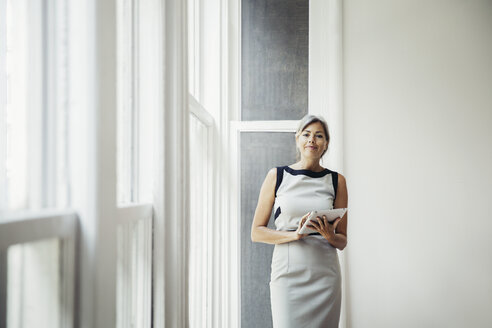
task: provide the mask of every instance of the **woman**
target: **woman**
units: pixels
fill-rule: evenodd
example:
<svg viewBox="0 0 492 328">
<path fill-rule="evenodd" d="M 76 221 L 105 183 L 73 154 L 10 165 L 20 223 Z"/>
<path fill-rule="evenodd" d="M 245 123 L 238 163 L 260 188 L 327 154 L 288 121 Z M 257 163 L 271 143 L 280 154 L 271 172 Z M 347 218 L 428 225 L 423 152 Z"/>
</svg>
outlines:
<svg viewBox="0 0 492 328">
<path fill-rule="evenodd" d="M 348 198 L 345 178 L 341 175 L 320 166 L 320 158 L 325 154 L 330 140 L 327 125 L 323 118 L 309 114 L 301 120 L 295 135 L 300 160 L 293 165 L 274 168 L 269 171 L 262 185 L 252 227 L 251 237 L 253 242 L 261 242 L 275 245 L 272 259 L 270 287 L 273 326 L 277 328 L 299 327 L 338 327 L 341 303 L 341 276 L 337 248 L 343 250 L 347 243 L 347 214 L 331 223 L 327 222 L 326 217 L 319 218 L 309 227 L 318 232 L 309 234 L 298 234 L 310 211 L 347 207 Z M 276 230 L 266 228 L 274 207 Z"/>
</svg>

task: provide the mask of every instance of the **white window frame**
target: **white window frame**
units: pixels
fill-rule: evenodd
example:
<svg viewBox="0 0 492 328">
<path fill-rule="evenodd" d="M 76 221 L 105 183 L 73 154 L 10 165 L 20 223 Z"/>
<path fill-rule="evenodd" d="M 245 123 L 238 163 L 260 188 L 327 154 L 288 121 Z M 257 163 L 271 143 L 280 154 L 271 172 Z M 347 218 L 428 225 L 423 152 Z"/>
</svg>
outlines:
<svg viewBox="0 0 492 328">
<path fill-rule="evenodd" d="M 188 171 L 189 163 L 188 128 L 189 116 L 187 50 L 187 6 L 186 1 L 174 0 L 163 0 L 162 5 L 163 37 L 163 69 L 165 73 L 162 78 L 164 99 L 163 104 L 163 110 L 157 118 L 158 125 L 156 138 L 160 141 L 157 147 L 157 155 L 158 163 L 155 176 L 154 222 L 153 297 L 153 326 L 158 327 L 179 327 L 186 326 L 188 317 L 187 301 L 188 297 L 187 281 L 188 263 L 188 248 L 187 231 L 189 223 L 189 175 Z"/>
<path fill-rule="evenodd" d="M 213 142 L 214 138 L 213 131 L 215 124 L 213 116 L 190 94 L 189 98 L 190 114 L 201 124 L 206 131 L 207 139 L 196 142 L 204 147 L 198 150 L 190 148 L 191 152 L 198 151 L 202 157 L 203 161 L 198 164 L 202 166 L 198 172 L 202 177 L 202 184 L 199 184 L 200 190 L 189 190 L 197 195 L 202 195 L 203 199 L 200 203 L 204 205 L 199 209 L 204 211 L 197 217 L 190 217 L 190 226 L 196 226 L 196 220 L 204 220 L 198 224 L 203 228 L 203 234 L 196 236 L 198 241 L 202 246 L 200 251 L 204 257 L 199 259 L 198 253 L 193 257 L 191 251 L 193 250 L 190 246 L 190 259 L 195 265 L 203 270 L 199 272 L 192 272 L 191 262 L 188 282 L 190 287 L 192 281 L 202 286 L 197 290 L 190 289 L 189 316 L 190 326 L 196 327 L 192 324 L 199 322 L 199 327 L 212 327 L 213 315 L 213 310 L 210 306 L 214 289 L 213 282 L 213 269 L 214 257 L 213 248 L 215 242 L 213 216 L 213 206 L 212 202 L 205 202 L 213 199 L 214 181 L 214 176 L 217 172 L 212 164 L 213 160 L 212 156 L 217 148 Z M 197 296 L 200 301 L 192 303 L 190 299 Z M 198 312 L 200 313 L 199 318 L 191 317 Z M 197 185 L 192 185 L 190 180 L 190 189 Z M 189 233 L 191 238 L 196 237 Z M 194 131 L 190 128 L 190 134 Z M 192 159 L 192 155 L 190 155 L 190 162 Z M 195 136 L 190 135 L 190 139 Z M 191 206 L 195 205 L 190 203 Z"/>
</svg>

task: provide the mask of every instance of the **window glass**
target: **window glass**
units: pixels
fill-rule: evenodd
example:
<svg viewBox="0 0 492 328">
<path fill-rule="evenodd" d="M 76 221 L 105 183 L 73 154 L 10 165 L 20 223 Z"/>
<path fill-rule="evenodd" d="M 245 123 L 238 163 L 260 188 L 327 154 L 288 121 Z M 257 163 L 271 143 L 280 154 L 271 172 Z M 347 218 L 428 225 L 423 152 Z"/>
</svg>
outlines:
<svg viewBox="0 0 492 328">
<path fill-rule="evenodd" d="M 154 162 L 154 152 L 155 114 L 159 106 L 161 90 L 159 88 L 161 75 L 154 69 L 160 64 L 159 49 L 159 34 L 155 32 L 159 27 L 156 11 L 157 1 L 153 0 L 117 0 L 117 130 L 117 200 L 119 204 L 152 202 Z"/>
<path fill-rule="evenodd" d="M 14 245 L 8 248 L 7 257 L 8 264 L 7 311 L 7 326 L 16 328 L 33 327 L 50 327 L 55 328 L 59 327 L 62 310 L 60 302 L 60 244 L 58 239 L 48 239 L 39 241 Z"/>
<path fill-rule="evenodd" d="M 136 78 L 134 57 L 136 53 L 134 49 L 135 41 L 135 33 L 134 35 L 135 22 L 133 12 L 134 1 L 130 0 L 120 0 L 116 3 L 118 12 L 117 19 L 117 90 L 118 94 L 117 101 L 117 188 L 117 201 L 121 204 L 134 202 L 136 197 L 134 186 L 134 181 L 137 162 L 135 157 L 136 145 L 135 135 L 136 131 L 134 123 L 137 113 L 137 108 L 135 105 L 135 78 Z"/>
<path fill-rule="evenodd" d="M 246 0 L 242 2 L 241 71 L 241 120 L 298 120 L 308 113 L 308 39 L 309 19 L 308 1 L 290 0 L 281 1 L 259 0 L 254 1 Z"/>
<path fill-rule="evenodd" d="M 5 198 L 3 205 L 5 209 L 13 210 L 29 208 L 34 200 L 30 199 L 29 188 L 36 184 L 35 177 L 29 173 L 28 161 L 34 161 L 39 168 L 41 164 L 34 148 L 30 141 L 39 136 L 39 127 L 30 129 L 28 117 L 40 117 L 42 109 L 42 92 L 41 85 L 42 77 L 39 69 L 29 70 L 36 64 L 42 64 L 42 46 L 39 41 L 42 37 L 42 17 L 32 14 L 32 10 L 36 5 L 36 0 L 29 5 L 29 1 L 6 1 L 6 11 L 1 13 L 2 17 L 0 21 L 5 24 L 4 35 L 0 36 L 5 45 L 2 64 L 5 68 L 5 88 L 0 91 L 4 93 L 5 105 L 3 115 L 4 120 L 1 139 L 5 150 L 4 154 L 4 173 L 5 185 L 0 186 L 4 191 Z"/>
<path fill-rule="evenodd" d="M 40 0 L 0 0 L 0 59 L 0 210 L 15 210 L 45 208 L 62 208 L 70 205 L 69 183 L 67 166 L 68 152 L 67 122 L 69 114 L 68 109 L 68 49 L 65 13 L 66 5 L 63 1 L 51 2 L 46 3 Z"/>
<path fill-rule="evenodd" d="M 197 99 L 200 99 L 199 88 L 199 73 L 200 51 L 200 32 L 199 28 L 200 24 L 200 20 L 199 9 L 200 11 L 199 1 L 195 0 L 187 0 L 188 8 L 188 79 L 189 93 Z"/>
<path fill-rule="evenodd" d="M 152 315 L 152 217 L 146 217 L 139 220 L 126 222 L 117 226 L 117 275 L 116 279 L 117 295 L 116 304 L 117 308 L 116 319 L 116 328 L 133 327 L 140 327 L 144 328 L 151 327 Z"/>
</svg>

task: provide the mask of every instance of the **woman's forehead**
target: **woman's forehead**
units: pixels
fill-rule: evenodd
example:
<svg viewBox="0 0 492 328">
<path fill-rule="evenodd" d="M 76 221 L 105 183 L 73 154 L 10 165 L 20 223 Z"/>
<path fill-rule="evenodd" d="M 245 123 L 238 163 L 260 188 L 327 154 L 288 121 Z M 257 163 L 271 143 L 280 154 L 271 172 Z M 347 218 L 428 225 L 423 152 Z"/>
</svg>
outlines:
<svg viewBox="0 0 492 328">
<path fill-rule="evenodd" d="M 319 122 L 314 122 L 306 126 L 303 130 L 303 131 L 314 132 L 314 133 L 323 132 L 324 134 L 324 129 L 323 125 Z"/>
</svg>

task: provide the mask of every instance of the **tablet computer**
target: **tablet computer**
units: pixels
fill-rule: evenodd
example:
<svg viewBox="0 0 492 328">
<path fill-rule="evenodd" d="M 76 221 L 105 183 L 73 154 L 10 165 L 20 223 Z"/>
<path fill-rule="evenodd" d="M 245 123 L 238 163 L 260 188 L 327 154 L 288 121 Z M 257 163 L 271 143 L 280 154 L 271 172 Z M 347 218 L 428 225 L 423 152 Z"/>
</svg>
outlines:
<svg viewBox="0 0 492 328">
<path fill-rule="evenodd" d="M 345 214 L 347 210 L 347 208 L 338 208 L 336 209 L 324 210 L 312 211 L 306 220 L 299 232 L 299 234 L 307 234 L 312 233 L 317 231 L 312 229 L 308 227 L 308 226 L 312 220 L 313 221 L 317 222 L 316 219 L 317 217 L 321 217 L 321 219 L 324 214 L 326 217 L 328 222 L 332 223 L 335 219 L 340 218 L 342 218 Z"/>
</svg>

